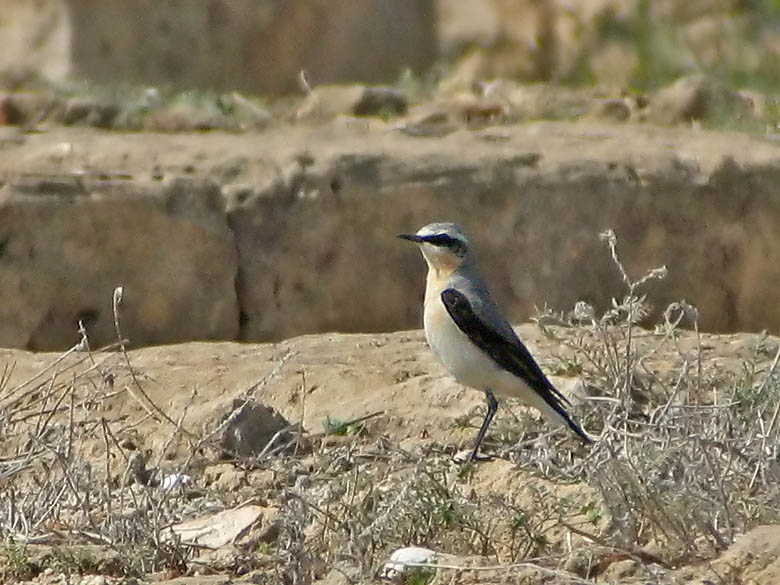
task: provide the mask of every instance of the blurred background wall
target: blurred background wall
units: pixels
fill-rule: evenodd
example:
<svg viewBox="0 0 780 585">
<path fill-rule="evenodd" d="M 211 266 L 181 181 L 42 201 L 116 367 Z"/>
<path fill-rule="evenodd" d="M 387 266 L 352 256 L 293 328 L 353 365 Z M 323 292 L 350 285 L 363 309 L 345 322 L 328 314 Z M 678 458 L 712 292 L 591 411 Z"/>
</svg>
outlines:
<svg viewBox="0 0 780 585">
<path fill-rule="evenodd" d="M 453 64 L 454 79 L 510 77 L 526 81 L 550 80 L 615 86 L 654 87 L 690 72 L 716 73 L 740 84 L 776 78 L 780 71 L 780 3 L 776 0 L 576 0 L 311 0 L 296 2 L 285 0 L 2 0 L 0 71 L 22 77 L 34 73 L 56 81 L 69 73 L 103 82 L 117 80 L 184 87 L 231 89 L 278 94 L 296 90 L 298 72 L 305 68 L 313 84 L 350 81 L 391 82 L 407 67 L 419 72 L 427 71 L 437 59 Z"/>
<path fill-rule="evenodd" d="M 206 1 L 146 0 L 3 0 L 4 13 L 0 25 L 3 45 L 10 48 L 0 56 L 0 69 L 16 69 L 20 73 L 35 71 L 55 81 L 68 73 L 100 82 L 120 81 L 133 83 L 164 84 L 188 88 L 233 89 L 278 94 L 297 90 L 298 72 L 306 69 L 313 83 L 349 81 L 355 79 L 371 82 L 394 81 L 407 66 L 420 71 L 430 66 L 436 56 L 435 7 L 431 0 L 315 0 L 294 3 L 283 0 L 210 0 Z"/>
<path fill-rule="evenodd" d="M 272 0 L 213 0 L 196 2 L 168 0 L 67 0 L 74 32 L 72 48 L 73 66 L 76 71 L 94 79 L 106 81 L 116 78 L 118 69 L 125 79 L 150 83 L 171 82 L 180 86 L 243 90 L 278 94 L 296 90 L 299 70 L 305 69 L 314 83 L 347 81 L 357 79 L 372 82 L 395 80 L 406 66 L 419 70 L 429 67 L 436 54 L 434 7 L 432 0 L 311 0 L 304 2 Z"/>
</svg>

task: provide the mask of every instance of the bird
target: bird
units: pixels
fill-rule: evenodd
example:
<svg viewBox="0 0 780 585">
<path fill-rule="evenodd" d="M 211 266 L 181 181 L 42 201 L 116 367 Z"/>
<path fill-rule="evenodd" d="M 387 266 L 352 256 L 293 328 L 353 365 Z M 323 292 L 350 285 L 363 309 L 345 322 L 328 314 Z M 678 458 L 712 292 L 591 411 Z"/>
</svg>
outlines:
<svg viewBox="0 0 780 585">
<path fill-rule="evenodd" d="M 498 407 L 496 396 L 514 398 L 540 411 L 545 419 L 558 426 L 565 426 L 586 443 L 594 442 L 565 410 L 571 403 L 549 380 L 498 308 L 480 273 L 468 238 L 460 227 L 450 222 L 435 222 L 424 226 L 413 234 L 402 234 L 397 237 L 417 244 L 428 267 L 424 305 L 424 329 L 427 343 L 448 372 L 462 385 L 485 392 L 487 410 L 468 460 L 477 461 L 490 458 L 479 455 L 480 446 Z"/>
</svg>

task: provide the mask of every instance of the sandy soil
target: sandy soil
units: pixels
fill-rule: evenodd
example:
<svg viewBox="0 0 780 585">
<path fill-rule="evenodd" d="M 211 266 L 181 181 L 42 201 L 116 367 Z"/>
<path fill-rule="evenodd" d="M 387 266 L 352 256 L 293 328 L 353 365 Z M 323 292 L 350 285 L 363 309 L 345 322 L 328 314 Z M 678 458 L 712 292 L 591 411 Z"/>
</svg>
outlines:
<svg viewBox="0 0 780 585">
<path fill-rule="evenodd" d="M 672 583 L 683 565 L 692 579 L 717 569 L 717 550 L 704 562 L 656 538 L 639 535 L 636 543 L 622 542 L 620 520 L 612 518 L 601 493 L 584 468 L 596 465 L 593 452 L 562 432 L 555 433 L 534 414 L 511 402 L 501 409 L 487 446 L 498 458 L 466 468 L 451 463 L 452 453 L 469 445 L 482 412 L 482 396 L 456 385 L 433 359 L 419 331 L 377 335 L 331 334 L 299 337 L 276 344 L 196 343 L 139 349 L 127 354 L 135 382 L 122 352 L 39 354 L 0 349 L 0 363 L 13 368 L 0 394 L 0 405 L 6 414 L 3 468 L 26 449 L 45 418 L 49 434 L 37 433 L 53 446 L 74 427 L 75 461 L 91 462 L 96 479 L 107 468 L 115 489 L 121 485 L 125 456 L 143 452 L 147 467 L 166 474 L 184 471 L 193 479 L 170 510 L 170 522 L 200 516 L 213 507 L 228 509 L 254 501 L 268 517 L 282 518 L 281 535 L 257 538 L 268 531 L 268 521 L 259 522 L 227 549 L 192 551 L 182 566 L 157 567 L 138 582 L 223 583 L 228 578 L 266 583 L 280 578 L 278 566 L 291 567 L 277 551 L 310 546 L 308 576 L 342 584 L 345 573 L 365 582 L 395 548 L 419 544 L 452 556 L 449 563 L 504 566 L 492 572 L 464 572 L 456 583 L 503 582 L 510 564 L 542 557 L 534 566 L 517 565 L 511 574 L 521 583 L 544 576 L 547 582 L 640 582 L 654 574 L 660 583 Z M 701 350 L 708 387 L 732 388 L 743 377 L 745 364 L 752 364 L 759 384 L 777 350 L 778 340 L 754 335 L 704 336 L 700 343 L 691 332 L 669 338 L 657 333 L 634 331 L 645 369 L 660 380 L 680 378 L 679 359 Z M 228 460 L 213 441 L 199 441 L 231 412 L 234 398 L 248 396 L 279 411 L 289 421 L 302 423 L 304 441 L 298 451 L 250 460 Z M 594 435 L 612 442 L 593 411 L 596 377 L 590 369 L 571 366 L 586 336 L 583 331 L 554 327 L 546 335 L 530 324 L 518 329 L 547 372 L 559 373 L 552 378 L 575 402 L 574 411 Z M 312 506 L 336 506 L 352 476 L 366 478 L 365 492 L 393 494 L 416 489 L 414 502 L 377 516 L 368 511 L 346 539 L 325 540 L 317 513 L 306 514 L 305 539 L 294 540 L 288 528 L 291 489 Z M 415 537 L 411 528 L 426 512 L 412 508 L 432 495 L 414 479 L 428 474 L 445 484 L 456 502 L 504 506 L 475 513 L 455 508 L 454 517 L 465 524 Z M 55 583 L 62 573 L 78 573 L 76 561 L 53 563 L 51 549 L 72 550 L 88 545 L 87 529 L 70 532 L 61 523 L 49 521 L 42 545 L 27 544 L 25 559 L 47 558 L 33 583 Z M 355 553 L 361 527 L 376 539 L 369 573 L 355 558 L 319 556 L 323 543 Z M 117 555 L 105 544 L 89 554 L 105 562 L 83 566 L 82 583 L 102 582 L 92 572 L 114 583 L 123 579 L 107 560 Z M 0 478 L 20 495 L 36 483 L 30 472 L 44 473 L 40 459 L 25 470 Z M 660 389 L 647 380 L 635 390 L 645 394 L 634 406 L 648 412 L 662 404 Z M 527 515 L 527 529 L 534 536 L 528 542 L 506 527 L 511 509 Z M 324 435 L 329 420 L 347 421 L 370 416 L 346 435 Z M 57 396 L 74 396 L 75 407 L 63 406 L 49 417 L 40 399 L 46 394 L 50 408 Z M 107 457 L 106 435 L 95 421 L 105 421 L 117 441 Z M 744 575 L 758 574 L 766 568 L 744 562 Z M 441 570 L 436 582 L 449 582 L 453 572 Z M 6 546 L 6 574 L 20 563 L 11 564 Z M 153 482 L 132 489 L 158 491 Z"/>
</svg>

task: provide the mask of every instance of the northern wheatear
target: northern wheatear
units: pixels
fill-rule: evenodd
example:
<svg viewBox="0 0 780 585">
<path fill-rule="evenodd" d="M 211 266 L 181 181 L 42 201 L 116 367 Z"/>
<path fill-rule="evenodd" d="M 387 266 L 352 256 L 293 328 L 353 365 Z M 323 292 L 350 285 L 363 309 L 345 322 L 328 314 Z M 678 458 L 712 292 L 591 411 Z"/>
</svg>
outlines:
<svg viewBox="0 0 780 585">
<path fill-rule="evenodd" d="M 470 459 L 477 460 L 479 447 L 498 406 L 494 393 L 500 396 L 515 398 L 539 410 L 549 422 L 567 426 L 588 444 L 593 440 L 570 418 L 564 406 L 570 403 L 551 383 L 498 309 L 479 272 L 464 232 L 454 223 L 431 223 L 421 228 L 416 234 L 398 236 L 418 245 L 428 266 L 424 310 L 424 328 L 427 341 L 437 357 L 459 383 L 485 392 L 488 410 L 477 436 Z"/>
</svg>

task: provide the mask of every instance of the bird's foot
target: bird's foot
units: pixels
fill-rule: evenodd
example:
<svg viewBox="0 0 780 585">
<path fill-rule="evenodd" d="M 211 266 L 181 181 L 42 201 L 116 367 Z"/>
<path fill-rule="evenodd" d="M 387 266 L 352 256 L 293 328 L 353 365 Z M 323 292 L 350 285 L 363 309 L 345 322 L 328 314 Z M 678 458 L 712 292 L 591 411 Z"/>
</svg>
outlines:
<svg viewBox="0 0 780 585">
<path fill-rule="evenodd" d="M 463 450 L 458 452 L 452 457 L 452 461 L 457 464 L 461 464 L 473 462 L 474 463 L 492 461 L 495 457 L 487 455 L 482 455 L 470 449 L 468 450 Z"/>
</svg>

